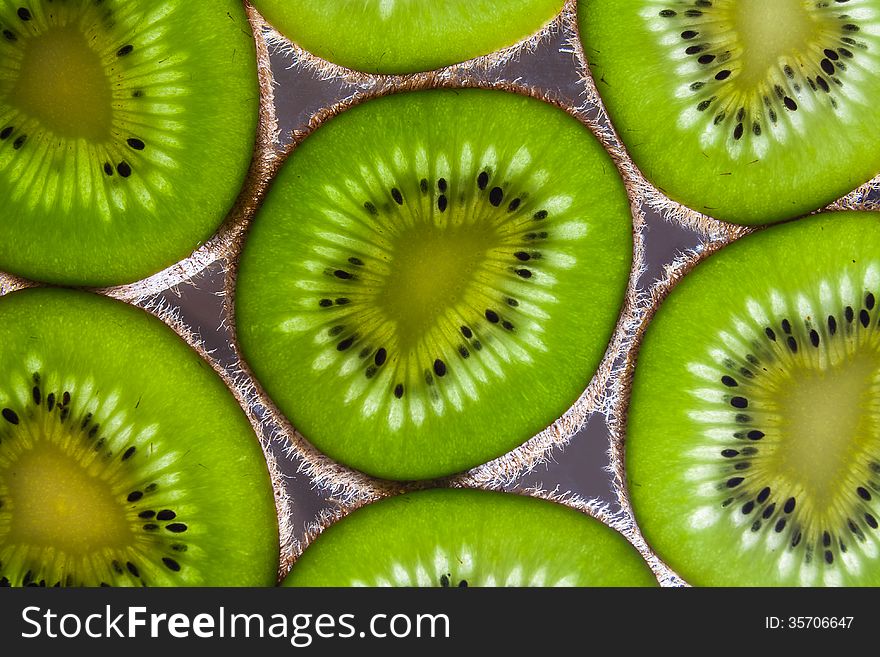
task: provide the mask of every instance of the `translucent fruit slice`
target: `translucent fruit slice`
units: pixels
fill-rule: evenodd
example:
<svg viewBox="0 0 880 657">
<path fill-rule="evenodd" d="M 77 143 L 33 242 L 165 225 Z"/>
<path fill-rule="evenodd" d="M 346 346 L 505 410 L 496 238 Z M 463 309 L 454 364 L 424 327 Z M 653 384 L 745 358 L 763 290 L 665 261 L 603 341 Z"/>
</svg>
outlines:
<svg viewBox="0 0 880 657">
<path fill-rule="evenodd" d="M 621 139 L 643 174 L 671 198 L 707 215 L 740 224 L 765 224 L 808 213 L 851 191 L 880 172 L 880 147 L 876 127 L 880 122 L 880 15 L 875 0 L 824 2 L 745 0 L 583 0 L 577 9 L 586 56 L 599 92 Z"/>
<path fill-rule="evenodd" d="M 368 73 L 408 73 L 431 70 L 490 53 L 515 44 L 537 32 L 559 14 L 564 4 L 562 0 L 506 0 L 500 3 L 489 0 L 439 0 L 431 2 L 419 0 L 298 0 L 260 0 L 253 3 L 272 25 L 303 48 L 333 63 Z"/>
<path fill-rule="evenodd" d="M 296 149 L 280 171 L 257 216 L 241 258 L 236 295 L 238 333 L 245 358 L 280 409 L 309 441 L 333 458 L 373 475 L 396 479 L 429 478 L 457 472 L 503 454 L 548 426 L 571 406 L 589 382 L 609 342 L 624 296 L 631 260 L 631 217 L 624 186 L 611 160 L 587 128 L 560 109 L 529 97 L 498 91 L 465 89 L 410 92 L 365 102 L 322 125 Z"/>
<path fill-rule="evenodd" d="M 106 298 L 66 290 L 36 289 L 13 293 L 0 300 L 0 586 L 268 586 L 274 584 L 278 565 L 278 529 L 272 485 L 261 447 L 236 400 L 205 362 L 162 322 L 140 310 Z"/>
<path fill-rule="evenodd" d="M 636 517 L 649 543 L 670 566 L 694 585 L 875 585 L 880 581 L 880 318 L 880 216 L 869 213 L 841 213 L 813 216 L 746 237 L 700 264 L 677 285 L 649 325 L 638 358 L 633 385 L 626 446 L 627 480 Z"/>
<path fill-rule="evenodd" d="M 254 148 L 259 102 L 255 45 L 242 3 L 230 0 L 208 2 L 93 0 L 0 0 L 0 199 L 0 269 L 51 283 L 97 286 L 131 282 L 163 269 L 191 253 L 214 233 L 233 204 L 243 184 Z"/>
<path fill-rule="evenodd" d="M 551 586 L 657 586 L 657 582 L 644 560 L 622 535 L 595 519 L 561 504 L 507 493 L 447 489 L 406 494 L 362 507 L 322 532 L 304 552 L 282 584 L 286 586 L 418 586 L 422 587 Z"/>
</svg>

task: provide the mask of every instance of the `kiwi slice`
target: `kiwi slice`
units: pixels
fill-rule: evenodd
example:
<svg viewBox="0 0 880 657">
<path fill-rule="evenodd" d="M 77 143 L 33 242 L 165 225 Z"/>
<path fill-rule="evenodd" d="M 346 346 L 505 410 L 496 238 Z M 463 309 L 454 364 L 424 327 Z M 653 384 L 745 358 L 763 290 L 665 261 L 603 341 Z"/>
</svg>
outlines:
<svg viewBox="0 0 880 657">
<path fill-rule="evenodd" d="M 801 215 L 832 202 L 880 172 L 880 147 L 876 127 L 880 122 L 880 14 L 875 0 L 838 0 L 834 2 L 807 2 L 800 0 L 683 0 L 581 0 L 578 9 L 580 30 L 593 78 L 620 137 L 644 175 L 671 198 L 705 214 L 739 224 L 763 224 Z"/>
<path fill-rule="evenodd" d="M 657 586 L 656 578 L 638 552 L 622 535 L 596 519 L 559 503 L 520 495 L 476 490 L 434 489 L 401 495 L 362 507 L 323 531 L 305 550 L 283 582 L 283 586 L 417 586 L 421 587 L 516 586 Z"/>
<path fill-rule="evenodd" d="M 331 458 L 375 476 L 393 479 L 433 478 L 460 471 L 505 453 L 548 426 L 571 406 L 588 383 L 604 353 L 623 302 L 632 255 L 632 220 L 624 186 L 612 161 L 589 130 L 565 111 L 529 96 L 503 91 L 471 88 L 422 90 L 384 96 L 355 106 L 323 124 L 297 147 L 282 167 L 259 210 L 241 256 L 236 289 L 236 321 L 242 353 L 266 391 L 299 432 Z"/>
<path fill-rule="evenodd" d="M 135 307 L 87 293 L 56 289 L 33 289 L 11 293 L 0 300 L 0 526 L 0 585 L 13 586 L 207 586 L 272 585 L 276 580 L 279 557 L 279 538 L 272 484 L 260 444 L 236 400 L 206 363 L 161 321 Z"/>
<path fill-rule="evenodd" d="M 490 53 L 515 44 L 537 32 L 559 14 L 564 4 L 564 0 L 509 0 L 499 3 L 488 0 L 442 0 L 431 2 L 415 0 L 304 0 L 254 0 L 253 5 L 281 33 L 315 55 L 336 64 L 365 73 L 400 74 L 431 70 Z"/>
<path fill-rule="evenodd" d="M 242 3 L 235 0 L 154 2 L 146 0 L 2 0 L 0 6 L 0 198 L 5 199 L 0 228 L 0 268 L 29 278 L 54 283 L 96 286 L 130 282 L 157 271 L 185 257 L 215 232 L 234 202 L 245 179 L 254 149 L 259 109 L 259 89 L 254 38 Z"/>
<path fill-rule="evenodd" d="M 626 442 L 626 471 L 633 510 L 648 542 L 669 565 L 693 585 L 880 585 L 880 333 L 880 214 L 852 212 L 819 215 L 745 237 L 698 265 L 678 283 L 648 326 L 635 369 Z"/>
</svg>

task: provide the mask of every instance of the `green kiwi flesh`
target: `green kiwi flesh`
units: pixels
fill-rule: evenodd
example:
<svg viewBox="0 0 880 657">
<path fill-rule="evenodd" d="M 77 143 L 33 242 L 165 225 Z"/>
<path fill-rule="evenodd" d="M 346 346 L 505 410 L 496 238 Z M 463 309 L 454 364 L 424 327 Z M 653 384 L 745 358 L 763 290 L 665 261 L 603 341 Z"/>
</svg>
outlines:
<svg viewBox="0 0 880 657">
<path fill-rule="evenodd" d="M 562 0 L 509 0 L 499 3 L 488 0 L 442 0 L 435 3 L 416 0 L 298 0 L 255 0 L 253 4 L 275 28 L 306 50 L 333 63 L 366 73 L 397 74 L 431 70 L 490 53 L 515 44 L 537 32 L 559 14 L 564 4 Z"/>
<path fill-rule="evenodd" d="M 635 516 L 648 542 L 673 569 L 694 585 L 850 585 L 880 585 L 880 386 L 880 213 L 836 213 L 813 216 L 745 237 L 698 265 L 676 285 L 647 328 L 635 368 L 625 448 L 628 488 Z"/>
<path fill-rule="evenodd" d="M 0 297 L 0 537 L 0 586 L 269 586 L 275 583 L 279 558 L 279 542 L 273 488 L 260 444 L 234 397 L 208 365 L 163 323 L 137 308 L 91 294 L 59 289 L 30 289 Z"/>
<path fill-rule="evenodd" d="M 808 213 L 851 191 L 880 172 L 880 19 L 880 4 L 874 0 L 815 2 L 798 0 L 641 0 L 628 2 L 582 0 L 577 8 L 584 50 L 595 82 L 617 132 L 644 175 L 671 198 L 707 215 L 739 224 L 765 224 Z"/>
<path fill-rule="evenodd" d="M 283 582 L 283 586 L 408 586 L 431 587 L 546 586 L 657 586 L 657 582 L 644 560 L 622 535 L 595 519 L 561 504 L 525 496 L 486 491 L 445 489 L 405 494 L 362 507 L 323 531 L 305 550 Z"/>
<path fill-rule="evenodd" d="M 246 177 L 255 144 L 259 99 L 255 42 L 241 1 L 215 0 L 211 2 L 91 0 L 0 0 L 0 195 L 4 205 L 0 221 L 0 268 L 27 278 L 61 284 L 100 286 L 130 282 L 159 271 L 188 255 L 215 232 L 232 206 Z"/>
<path fill-rule="evenodd" d="M 241 257 L 236 290 L 236 320 L 242 353 L 269 395 L 301 434 L 331 458 L 375 476 L 393 479 L 422 479 L 447 475 L 498 457 L 544 429 L 572 406 L 593 375 L 605 351 L 622 305 L 632 256 L 632 221 L 624 186 L 610 158 L 585 126 L 557 107 L 524 95 L 497 90 L 433 89 L 385 96 L 357 105 L 323 124 L 297 147 L 280 170 L 257 215 Z"/>
</svg>

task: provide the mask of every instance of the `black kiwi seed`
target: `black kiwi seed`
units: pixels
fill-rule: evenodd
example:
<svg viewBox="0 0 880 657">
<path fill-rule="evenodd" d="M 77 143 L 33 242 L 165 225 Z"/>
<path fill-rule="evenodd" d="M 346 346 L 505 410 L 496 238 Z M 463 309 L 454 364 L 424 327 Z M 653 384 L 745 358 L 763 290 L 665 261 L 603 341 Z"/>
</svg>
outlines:
<svg viewBox="0 0 880 657">
<path fill-rule="evenodd" d="M 135 502 L 139 500 L 143 497 L 143 493 L 140 491 L 132 491 L 127 497 L 127 502 Z"/>
<path fill-rule="evenodd" d="M 148 511 L 139 512 L 138 517 L 142 519 L 151 519 L 156 516 L 156 512 L 151 510 L 146 510 Z"/>
<path fill-rule="evenodd" d="M 377 215 L 378 211 L 375 205 L 369 201 L 368 201 L 364 203 L 364 207 L 370 214 Z"/>
<path fill-rule="evenodd" d="M 170 523 L 172 524 L 166 525 L 165 529 L 174 533 L 184 533 L 187 529 L 187 525 L 182 523 Z"/>
<path fill-rule="evenodd" d="M 121 177 L 126 178 L 132 174 L 132 170 L 129 164 L 126 161 L 122 161 L 117 164 L 116 169 L 117 172 Z"/>
<path fill-rule="evenodd" d="M 128 138 L 127 141 L 128 146 L 135 150 L 144 150 L 146 144 L 142 140 L 135 138 Z"/>
<path fill-rule="evenodd" d="M 477 179 L 477 183 L 480 190 L 485 190 L 488 184 L 489 180 L 489 176 L 487 172 L 483 170 L 479 175 Z"/>
<path fill-rule="evenodd" d="M 490 309 L 485 310 L 485 316 L 488 321 L 492 323 L 498 323 L 500 319 L 497 313 Z M 470 336 L 465 335 L 469 338 Z"/>
<path fill-rule="evenodd" d="M 133 45 L 129 44 L 122 47 L 118 50 L 116 54 L 119 58 L 127 55 L 131 53 L 134 49 Z"/>
<path fill-rule="evenodd" d="M 176 514 L 173 510 L 165 509 L 160 511 L 156 515 L 156 519 L 162 521 L 167 521 L 172 520 L 176 518 Z"/>
<path fill-rule="evenodd" d="M 31 12 L 26 8 L 22 7 L 17 10 L 17 14 L 19 18 L 23 21 L 30 21 L 32 17 Z"/>
<path fill-rule="evenodd" d="M 385 348 L 380 348 L 376 353 L 374 360 L 376 366 L 382 366 L 386 360 L 387 352 Z"/>
<path fill-rule="evenodd" d="M 5 140 L 10 137 L 14 130 L 14 126 L 8 126 L 0 130 L 0 140 Z"/>
<path fill-rule="evenodd" d="M 18 150 L 22 148 L 25 143 L 27 139 L 27 135 L 21 135 L 17 137 L 13 143 L 13 149 Z"/>
<path fill-rule="evenodd" d="M 792 497 L 787 500 L 784 505 L 783 509 L 788 515 L 794 511 L 796 504 L 796 500 Z"/>
<path fill-rule="evenodd" d="M 11 424 L 15 425 L 19 425 L 19 418 L 17 414 L 13 410 L 8 408 L 4 408 L 1 414 L 4 419 Z"/>
<path fill-rule="evenodd" d="M 131 574 L 135 577 L 139 577 L 139 571 L 135 565 L 131 562 L 127 562 L 126 567 Z"/>
<path fill-rule="evenodd" d="M 109 162 L 105 162 L 103 166 L 103 170 L 106 176 L 111 176 L 115 173 L 112 166 Z"/>
<path fill-rule="evenodd" d="M 447 197 L 444 195 L 439 196 L 437 203 L 438 205 L 438 210 L 441 212 L 445 212 L 448 204 Z"/>
<path fill-rule="evenodd" d="M 402 194 L 398 188 L 391 188 L 391 195 L 395 202 L 399 205 L 403 205 L 404 200 Z"/>
<path fill-rule="evenodd" d="M 726 375 L 721 377 L 721 381 L 725 386 L 732 387 L 737 387 L 738 385 L 736 381 L 731 377 Z"/>
<path fill-rule="evenodd" d="M 394 394 L 397 399 L 401 399 L 403 397 L 404 393 L 404 386 L 401 384 L 397 384 L 394 389 Z"/>
<path fill-rule="evenodd" d="M 180 571 L 181 567 L 177 561 L 168 557 L 163 557 L 162 560 L 163 564 L 170 570 L 176 572 Z"/>
<path fill-rule="evenodd" d="M 499 187 L 493 187 L 489 194 L 489 200 L 491 204 L 495 207 L 499 206 L 503 200 L 503 190 Z"/>
<path fill-rule="evenodd" d="M 471 330 L 469 327 L 465 326 L 461 326 L 460 330 L 465 338 L 470 339 L 473 335 Z"/>
<path fill-rule="evenodd" d="M 776 341 L 776 337 L 775 333 L 771 328 L 767 327 L 766 329 L 765 327 L 765 333 L 770 340 L 772 341 Z"/>
<path fill-rule="evenodd" d="M 438 377 L 442 377 L 446 375 L 447 369 L 445 363 L 440 359 L 435 359 L 433 365 L 433 369 L 435 373 Z"/>
<path fill-rule="evenodd" d="M 127 460 L 133 456 L 136 450 L 136 446 L 131 446 L 123 453 L 122 460 L 125 461 Z"/>
</svg>

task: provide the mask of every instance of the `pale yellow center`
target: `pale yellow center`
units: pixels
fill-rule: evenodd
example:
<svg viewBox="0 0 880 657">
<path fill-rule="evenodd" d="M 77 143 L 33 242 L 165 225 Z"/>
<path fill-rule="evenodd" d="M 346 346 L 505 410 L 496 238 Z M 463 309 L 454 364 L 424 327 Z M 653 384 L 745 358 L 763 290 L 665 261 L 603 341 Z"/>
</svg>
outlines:
<svg viewBox="0 0 880 657">
<path fill-rule="evenodd" d="M 875 353 L 862 353 L 821 370 L 798 366 L 794 376 L 778 387 L 781 443 L 773 455 L 781 472 L 802 484 L 806 492 L 816 501 L 830 501 L 854 463 L 860 461 L 859 454 L 870 449 L 880 432 L 877 425 L 878 381 L 880 377 L 880 357 Z"/>
<path fill-rule="evenodd" d="M 815 17 L 815 3 L 807 0 L 737 0 L 732 3 L 733 24 L 743 51 L 748 55 L 741 60 L 743 66 L 736 80 L 746 88 L 766 79 L 769 70 L 780 63 L 780 59 L 803 50 L 804 44 L 813 41 L 820 27 Z"/>
<path fill-rule="evenodd" d="M 107 483 L 91 475 L 56 447 L 42 442 L 39 449 L 31 449 L 21 453 L 2 475 L 7 487 L 12 520 L 8 543 L 54 549 L 70 553 L 84 554 L 91 550 L 117 547 L 123 550 L 132 543 L 131 529 L 126 520 L 119 500 L 115 499 Z"/>
<path fill-rule="evenodd" d="M 399 239 L 399 244 L 405 244 L 393 255 L 393 268 L 379 296 L 379 304 L 387 310 L 386 316 L 396 317 L 401 348 L 413 347 L 431 327 L 439 325 L 440 316 L 457 306 L 475 280 L 475 275 L 486 260 L 490 245 L 497 243 L 498 238 L 492 228 L 477 225 L 433 227 L 424 225 L 417 228 L 417 234 L 404 233 Z"/>
<path fill-rule="evenodd" d="M 12 100 L 21 110 L 41 121 L 48 129 L 63 137 L 102 140 L 109 138 L 112 121 L 112 99 L 110 82 L 98 56 L 78 30 L 72 27 L 56 27 L 41 35 L 24 40 L 23 60 L 18 80 L 12 92 Z"/>
</svg>

